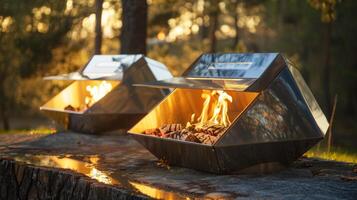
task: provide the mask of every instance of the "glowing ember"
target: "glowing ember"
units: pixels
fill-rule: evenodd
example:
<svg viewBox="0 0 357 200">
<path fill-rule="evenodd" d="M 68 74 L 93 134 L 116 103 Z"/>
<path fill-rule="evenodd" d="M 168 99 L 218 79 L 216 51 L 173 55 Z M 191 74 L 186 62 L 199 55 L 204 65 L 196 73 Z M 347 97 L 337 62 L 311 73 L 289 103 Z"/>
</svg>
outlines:
<svg viewBox="0 0 357 200">
<path fill-rule="evenodd" d="M 190 123 L 188 121 L 185 127 L 180 124 L 163 124 L 160 128 L 147 129 L 142 133 L 149 135 L 153 135 L 159 137 L 175 139 L 191 142 L 212 145 L 217 141 L 226 130 L 231 123 L 229 119 L 228 112 L 228 102 L 232 102 L 232 97 L 223 91 L 204 91 L 201 96 L 204 100 L 202 110 L 200 115 L 195 121 L 195 114 L 192 114 Z"/>
<path fill-rule="evenodd" d="M 109 83 L 105 81 L 102 81 L 99 86 L 92 86 L 88 85 L 86 88 L 86 91 L 88 91 L 90 95 L 90 96 L 85 97 L 85 106 L 86 104 L 89 108 L 91 106 L 102 98 L 108 93 L 112 90 L 112 85 Z"/>
</svg>

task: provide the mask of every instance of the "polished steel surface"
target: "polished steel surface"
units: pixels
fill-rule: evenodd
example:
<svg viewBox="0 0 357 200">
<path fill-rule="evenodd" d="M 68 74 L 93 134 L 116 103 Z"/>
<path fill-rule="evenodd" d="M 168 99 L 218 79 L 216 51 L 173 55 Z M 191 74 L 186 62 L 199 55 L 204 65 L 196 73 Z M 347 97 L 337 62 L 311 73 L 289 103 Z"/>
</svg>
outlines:
<svg viewBox="0 0 357 200">
<path fill-rule="evenodd" d="M 129 131 L 136 139 L 158 158 L 166 161 L 170 164 L 216 173 L 230 173 L 250 169 L 254 166 L 267 165 L 271 163 L 279 163 L 283 165 L 287 165 L 300 156 L 324 137 L 328 124 L 326 119 L 316 101 L 299 73 L 287 63 L 285 58 L 280 54 L 204 54 L 196 60 L 194 64 L 185 72 L 182 78 L 177 78 L 149 84 L 142 85 L 154 87 L 178 87 Z M 228 113 L 232 123 L 224 134 L 212 145 L 199 144 L 147 135 L 142 134 L 144 130 L 159 127 L 164 124 L 177 123 L 184 124 L 189 121 L 192 113 L 198 114 L 202 107 L 203 101 L 200 95 L 203 89 L 223 89 L 233 97 L 233 103 L 229 104 Z M 236 84 L 238 80 L 243 85 L 242 89 L 231 90 L 224 84 L 231 81 Z"/>
<path fill-rule="evenodd" d="M 144 59 L 148 67 L 155 78 L 154 80 L 160 80 L 165 79 L 173 77 L 166 66 L 159 62 L 149 58 L 145 57 L 141 54 L 137 54 L 129 55 L 122 54 L 120 55 L 94 55 L 86 65 L 81 69 L 76 72 L 65 74 L 52 76 L 48 76 L 44 77 L 44 80 L 122 80 L 124 75 L 129 68 L 140 60 Z"/>
<path fill-rule="evenodd" d="M 177 77 L 165 80 L 134 84 L 137 86 L 141 86 L 157 88 L 179 88 L 202 89 L 208 89 L 229 90 L 255 92 L 259 92 L 265 89 L 267 86 L 285 66 L 285 61 L 282 55 L 275 53 L 253 53 L 239 54 L 232 53 L 228 54 L 203 54 L 186 70 L 182 77 Z"/>
<path fill-rule="evenodd" d="M 85 101 L 85 96 L 89 96 L 89 92 L 85 90 L 87 86 L 97 86 L 103 81 L 95 80 L 97 81 L 91 80 L 86 80 L 84 81 L 75 81 L 73 82 L 59 93 L 56 95 L 42 106 L 41 105 L 40 110 L 56 111 L 65 112 L 72 112 L 74 111 L 63 110 L 66 106 L 70 105 L 74 107 L 79 107 L 83 105 Z M 112 85 L 113 89 L 121 82 L 115 81 L 106 81 Z M 86 110 L 82 110 L 84 111 L 78 113 L 82 113 Z"/>
<path fill-rule="evenodd" d="M 279 53 L 271 64 L 260 76 L 257 80 L 246 89 L 246 91 L 255 91 L 259 92 L 265 90 L 270 84 L 286 66 L 285 60 L 283 56 L 280 54 Z"/>
<path fill-rule="evenodd" d="M 211 172 L 219 172 L 220 170 L 216 154 L 212 146 L 199 144 L 195 143 L 178 141 L 169 139 L 161 138 L 154 137 L 141 134 L 133 134 L 134 139 L 135 139 L 159 159 L 168 164 L 173 165 L 196 169 Z"/>
<path fill-rule="evenodd" d="M 120 80 L 106 81 L 112 84 L 113 89 L 101 99 L 88 108 L 80 111 L 70 111 L 63 109 L 69 105 L 76 107 L 81 106 L 89 94 L 86 90 L 86 86 L 91 85 L 91 86 L 100 84 L 103 79 L 95 79 L 75 81 L 45 104 L 40 108 L 66 128 L 76 131 L 90 133 L 103 132 L 118 129 L 128 129 L 132 126 L 147 113 L 171 91 L 167 89 L 135 87 L 132 84 L 156 80 L 166 79 L 172 77 L 166 66 L 158 62 L 140 55 L 114 55 L 109 57 L 110 59 L 115 58 L 119 63 L 123 70 L 123 74 Z M 88 75 L 96 69 L 95 67 L 86 71 L 87 67 L 91 67 L 90 63 L 80 72 Z M 97 74 L 95 75 L 91 74 L 93 79 Z"/>
<path fill-rule="evenodd" d="M 247 89 L 256 79 L 212 79 L 205 78 L 205 79 L 200 78 L 178 77 L 174 77 L 174 78 L 158 81 L 146 83 L 138 84 L 134 84 L 134 86 L 141 86 L 157 88 L 179 88 L 198 89 L 202 89 L 223 90 L 228 90 L 243 91 Z"/>
<path fill-rule="evenodd" d="M 230 128 L 219 140 L 216 144 L 218 146 L 238 145 L 260 143 L 281 141 L 298 140 L 323 138 L 323 135 L 314 120 L 307 105 L 292 76 L 286 67 L 270 85 L 267 89 L 260 94 L 253 104 L 232 124 Z"/>
<path fill-rule="evenodd" d="M 199 57 L 193 64 L 183 75 L 189 77 L 222 78 L 259 78 L 263 73 L 271 64 L 278 54 L 276 53 L 217 53 L 215 54 L 204 54 Z"/>
<path fill-rule="evenodd" d="M 329 126 L 329 123 L 326 118 L 323 112 L 317 102 L 314 96 L 306 83 L 303 78 L 299 71 L 295 68 L 293 66 L 291 63 L 288 64 L 290 72 L 292 75 L 308 106 L 310 110 L 310 111 L 314 118 L 322 133 L 326 134 L 327 131 Z"/>
<path fill-rule="evenodd" d="M 317 143 L 321 139 L 304 139 L 302 140 L 297 140 L 283 141 L 262 143 L 258 143 L 246 145 L 234 145 L 226 146 L 214 147 L 218 160 L 220 168 L 220 171 L 217 173 L 228 173 L 237 172 L 241 173 L 254 166 L 261 164 L 276 162 L 280 163 L 283 165 L 288 166 L 292 162 L 301 156 L 309 149 Z"/>
</svg>

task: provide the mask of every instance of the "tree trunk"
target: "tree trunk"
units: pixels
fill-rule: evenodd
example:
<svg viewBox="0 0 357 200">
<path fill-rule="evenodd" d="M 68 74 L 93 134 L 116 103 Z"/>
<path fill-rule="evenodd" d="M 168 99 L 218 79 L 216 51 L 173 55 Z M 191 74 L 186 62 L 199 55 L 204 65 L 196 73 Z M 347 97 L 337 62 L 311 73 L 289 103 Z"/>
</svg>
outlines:
<svg viewBox="0 0 357 200">
<path fill-rule="evenodd" d="M 234 51 L 236 48 L 239 42 L 239 29 L 238 22 L 239 18 L 237 10 L 239 2 L 240 1 L 236 0 L 233 6 L 234 6 L 234 26 L 236 34 L 235 35 L 232 45 L 231 49 Z"/>
<path fill-rule="evenodd" d="M 0 105 L 0 114 L 2 121 L 4 131 L 5 130 L 9 130 L 10 128 L 9 120 L 6 110 L 6 105 L 5 107 L 4 103 L 3 101 Z"/>
<path fill-rule="evenodd" d="M 325 87 L 325 107 L 327 114 L 328 118 L 330 118 L 331 112 L 331 104 L 330 77 L 330 43 L 331 39 L 332 23 L 330 22 L 326 24 L 325 41 L 325 51 L 324 55 L 325 55 L 324 59 L 323 78 L 322 77 L 323 83 L 322 83 Z"/>
<path fill-rule="evenodd" d="M 218 0 L 212 0 L 211 3 L 212 3 L 210 12 L 210 18 L 209 16 L 210 22 L 210 28 L 211 26 L 210 35 L 210 48 L 209 52 L 212 53 L 216 52 L 217 44 L 216 32 L 218 28 L 219 9 L 218 4 Z"/>
<path fill-rule="evenodd" d="M 101 23 L 102 15 L 102 8 L 103 0 L 96 0 L 95 5 L 95 13 L 96 17 L 95 30 L 95 54 L 101 54 L 102 38 L 102 27 Z"/>
<path fill-rule="evenodd" d="M 148 6 L 146 0 L 122 0 L 122 9 L 123 7 L 122 18 L 123 25 L 122 27 L 120 39 L 121 47 L 121 54 L 146 54 L 146 46 L 147 28 L 147 24 Z"/>
</svg>

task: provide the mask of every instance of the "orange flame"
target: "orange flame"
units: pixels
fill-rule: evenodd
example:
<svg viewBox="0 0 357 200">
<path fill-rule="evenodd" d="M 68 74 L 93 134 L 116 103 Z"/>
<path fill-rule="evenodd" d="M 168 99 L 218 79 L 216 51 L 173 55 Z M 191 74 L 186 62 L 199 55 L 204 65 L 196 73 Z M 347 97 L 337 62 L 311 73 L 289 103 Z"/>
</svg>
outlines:
<svg viewBox="0 0 357 200">
<path fill-rule="evenodd" d="M 85 97 L 85 105 L 89 106 L 87 107 L 91 106 L 102 98 L 108 93 L 112 90 L 112 84 L 105 81 L 102 81 L 99 85 L 91 86 L 90 85 L 86 86 L 86 90 L 89 92 L 90 96 Z"/>
<path fill-rule="evenodd" d="M 225 127 L 229 126 L 231 123 L 229 119 L 228 112 L 228 102 L 232 102 L 233 100 L 231 96 L 227 93 L 223 91 L 215 90 L 214 90 L 210 92 L 203 92 L 201 96 L 204 99 L 203 106 L 201 113 L 197 120 L 197 125 L 202 126 L 206 124 L 217 124 L 222 125 Z M 194 120 L 194 113 L 191 118 L 191 122 L 195 121 Z"/>
</svg>

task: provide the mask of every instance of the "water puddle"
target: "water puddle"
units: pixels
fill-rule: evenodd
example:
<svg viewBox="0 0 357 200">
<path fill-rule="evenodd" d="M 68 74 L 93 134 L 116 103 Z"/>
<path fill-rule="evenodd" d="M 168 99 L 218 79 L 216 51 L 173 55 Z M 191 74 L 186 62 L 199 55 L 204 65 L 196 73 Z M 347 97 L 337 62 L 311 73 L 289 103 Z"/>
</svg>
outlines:
<svg viewBox="0 0 357 200">
<path fill-rule="evenodd" d="M 16 161 L 22 162 L 30 164 L 37 166 L 50 167 L 73 170 L 74 171 L 85 175 L 100 182 L 105 184 L 116 185 L 135 191 L 148 196 L 155 199 L 191 199 L 191 197 L 162 189 L 152 186 L 148 184 L 140 183 L 139 181 L 131 180 L 117 173 L 114 174 L 110 172 L 104 170 L 98 169 L 97 165 L 98 166 L 100 159 L 98 155 L 87 156 L 62 155 L 64 156 L 41 155 L 25 154 L 17 155 L 19 154 L 8 154 L 4 155 L 0 155 L 0 157 L 5 157 L 14 159 Z"/>
</svg>

